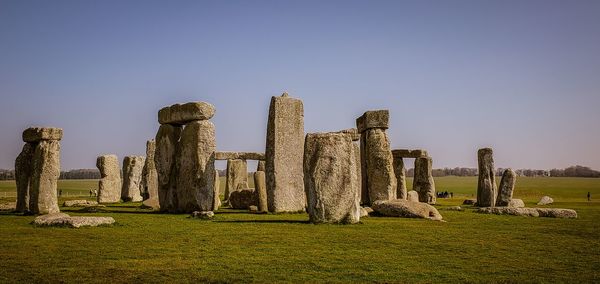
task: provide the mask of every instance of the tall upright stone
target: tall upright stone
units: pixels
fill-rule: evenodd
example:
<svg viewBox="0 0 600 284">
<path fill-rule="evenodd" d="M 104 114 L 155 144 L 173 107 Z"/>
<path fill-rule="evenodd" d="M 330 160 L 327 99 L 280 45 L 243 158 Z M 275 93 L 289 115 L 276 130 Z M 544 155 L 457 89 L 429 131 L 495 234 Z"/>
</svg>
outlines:
<svg viewBox="0 0 600 284">
<path fill-rule="evenodd" d="M 479 171 L 477 194 L 477 205 L 480 207 L 493 207 L 496 202 L 497 193 L 497 189 L 495 181 L 495 171 L 493 157 L 493 150 L 490 148 L 483 148 L 478 150 L 478 173 Z"/>
<path fill-rule="evenodd" d="M 306 197 L 304 189 L 303 168 L 304 140 L 304 117 L 303 104 L 301 100 L 289 97 L 286 92 L 280 97 L 272 97 L 269 110 L 266 144 L 266 177 L 269 212 L 287 212 L 304 211 L 306 204 Z"/>
<path fill-rule="evenodd" d="M 58 140 L 41 140 L 36 146 L 33 157 L 33 171 L 31 179 L 30 197 L 29 210 L 34 214 L 48 214 L 60 212 L 58 205 L 57 194 L 57 182 L 60 175 L 60 144 Z"/>
<path fill-rule="evenodd" d="M 436 192 L 434 180 L 432 174 L 432 157 L 420 157 L 415 159 L 415 164 L 413 186 L 414 191 L 418 192 L 419 196 L 419 201 L 425 203 L 432 204 L 432 205 L 436 203 Z"/>
<path fill-rule="evenodd" d="M 407 199 L 406 175 L 406 171 L 403 158 L 401 157 L 394 156 L 393 159 L 394 171 L 397 182 L 397 188 L 396 193 L 397 199 Z"/>
<path fill-rule="evenodd" d="M 362 180 L 361 199 L 361 203 L 369 205 L 378 200 L 389 200 L 396 199 L 397 181 L 394 173 L 393 162 L 393 157 L 391 152 L 389 139 L 385 131 L 389 126 L 389 112 L 386 110 L 378 110 L 374 111 L 368 111 L 356 120 L 358 130 L 361 134 Z"/>
<path fill-rule="evenodd" d="M 121 195 L 121 199 L 126 202 L 129 201 L 135 202 L 139 202 L 143 200 L 142 195 L 140 190 L 141 186 L 142 178 L 142 173 L 145 162 L 145 157 L 141 156 L 126 156 L 123 161 L 123 179 Z"/>
<path fill-rule="evenodd" d="M 153 199 L 158 200 L 158 176 L 156 167 L 154 159 L 155 156 L 156 146 L 155 140 L 148 140 L 146 144 L 146 157 L 145 162 L 142 173 L 142 187 L 141 191 L 144 200 Z"/>
<path fill-rule="evenodd" d="M 19 212 L 24 213 L 29 211 L 30 185 L 31 183 L 31 178 L 33 171 L 33 157 L 36 145 L 37 144 L 31 143 L 25 143 L 20 154 L 18 156 L 15 161 L 15 178 L 17 189 L 17 194 L 16 211 Z"/>
<path fill-rule="evenodd" d="M 261 171 L 265 172 L 265 167 L 266 169 L 265 162 L 264 160 L 259 160 L 257 164 L 257 170 L 255 171 Z"/>
<path fill-rule="evenodd" d="M 169 212 L 174 211 L 177 207 L 177 200 L 175 194 L 175 189 L 177 185 L 177 157 L 179 150 L 179 140 L 181 136 L 182 128 L 179 126 L 164 124 L 160 126 L 155 138 L 156 148 L 154 159 L 158 177 L 158 192 L 160 208 L 161 211 Z"/>
<path fill-rule="evenodd" d="M 513 196 L 514 187 L 516 182 L 516 173 L 511 169 L 506 169 L 503 173 L 499 186 L 498 191 L 498 195 L 496 201 L 496 206 L 509 206 Z"/>
<path fill-rule="evenodd" d="M 261 212 L 268 212 L 268 200 L 266 186 L 266 175 L 264 171 L 256 171 L 254 174 L 254 181 L 256 198 L 258 205 L 258 211 Z"/>
<path fill-rule="evenodd" d="M 120 201 L 121 197 L 122 184 L 121 179 L 121 172 L 118 159 L 116 155 L 102 155 L 97 158 L 96 165 L 100 172 L 101 176 L 99 182 L 97 200 L 98 203 L 115 203 Z"/>
<path fill-rule="evenodd" d="M 357 223 L 360 219 L 360 187 L 356 169 L 355 148 L 349 135 L 341 133 L 311 133 L 306 135 L 304 151 L 304 176 L 307 199 L 307 209 L 311 223 Z"/>
<path fill-rule="evenodd" d="M 220 194 L 220 178 L 219 173 L 217 169 L 215 169 L 214 174 L 214 188 L 213 193 L 214 191 L 213 202 L 213 209 L 210 211 L 215 211 L 219 209 L 221 205 Z"/>
<path fill-rule="evenodd" d="M 236 159 L 232 160 L 227 160 L 226 180 L 224 196 L 224 200 L 229 200 L 229 196 L 232 192 L 236 191 L 241 184 L 248 184 L 248 173 L 247 164 L 246 160 Z M 246 186 L 241 188 L 247 188 Z"/>
</svg>

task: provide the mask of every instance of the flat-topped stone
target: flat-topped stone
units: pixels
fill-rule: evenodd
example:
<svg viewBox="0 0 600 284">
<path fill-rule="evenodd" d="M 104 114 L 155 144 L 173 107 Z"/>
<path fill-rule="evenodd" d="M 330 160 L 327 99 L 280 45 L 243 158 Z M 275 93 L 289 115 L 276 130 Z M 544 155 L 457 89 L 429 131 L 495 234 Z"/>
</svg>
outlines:
<svg viewBox="0 0 600 284">
<path fill-rule="evenodd" d="M 25 129 L 22 135 L 23 142 L 38 142 L 44 140 L 61 140 L 63 136 L 63 129 L 59 128 L 47 127 L 33 127 Z"/>
<path fill-rule="evenodd" d="M 190 102 L 183 104 L 176 104 L 166 107 L 162 108 L 158 113 L 158 120 L 160 124 L 164 124 L 183 125 L 189 122 L 199 120 L 207 120 L 213 117 L 215 113 L 215 107 L 211 104 L 204 102 Z"/>
<path fill-rule="evenodd" d="M 67 200 L 69 201 L 65 201 L 63 204 L 64 207 L 85 207 L 94 206 L 98 205 L 98 202 L 94 201 L 84 200 Z"/>
<path fill-rule="evenodd" d="M 413 158 L 428 157 L 428 153 L 426 150 L 420 149 L 396 149 L 391 151 L 394 158 Z"/>
<path fill-rule="evenodd" d="M 111 217 L 90 217 L 76 216 L 72 217 L 67 214 L 61 213 L 56 213 L 52 214 L 48 214 L 39 216 L 35 218 L 32 224 L 38 226 L 52 226 L 65 227 L 78 228 L 82 227 L 87 226 L 93 227 L 101 225 L 109 225 L 115 223 L 115 220 Z"/>
<path fill-rule="evenodd" d="M 380 128 L 385 129 L 389 128 L 389 110 L 374 110 L 372 111 L 366 111 L 363 115 L 356 119 L 356 123 L 358 132 L 362 133 L 366 130 L 373 128 Z"/>
<path fill-rule="evenodd" d="M 332 133 L 338 133 L 345 134 L 349 135 L 352 141 L 359 141 L 360 139 L 360 133 L 359 133 L 357 128 L 352 128 L 348 129 L 342 130 Z"/>
<path fill-rule="evenodd" d="M 219 152 L 215 152 L 215 160 L 232 160 L 236 159 L 247 160 L 257 160 L 261 161 L 265 160 L 265 155 L 264 153 L 256 152 L 235 152 L 225 151 L 221 151 Z"/>
<path fill-rule="evenodd" d="M 500 207 L 488 207 L 484 208 L 479 208 L 476 212 L 485 214 L 508 215 L 520 216 L 539 217 L 562 218 L 577 218 L 577 212 L 571 209 L 549 208 L 522 208 Z"/>
</svg>

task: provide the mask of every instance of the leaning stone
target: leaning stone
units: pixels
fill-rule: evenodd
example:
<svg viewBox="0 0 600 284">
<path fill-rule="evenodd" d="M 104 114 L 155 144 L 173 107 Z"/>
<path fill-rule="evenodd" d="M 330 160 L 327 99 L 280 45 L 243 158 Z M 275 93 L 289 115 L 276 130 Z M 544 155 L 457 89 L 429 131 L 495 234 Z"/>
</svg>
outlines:
<svg viewBox="0 0 600 284">
<path fill-rule="evenodd" d="M 64 207 L 85 207 L 94 206 L 98 205 L 98 202 L 94 201 L 82 200 L 67 200 L 69 201 L 65 201 L 63 204 Z"/>
<path fill-rule="evenodd" d="M 414 202 L 419 202 L 419 195 L 417 191 L 412 190 L 407 192 L 407 198 L 406 200 Z"/>
<path fill-rule="evenodd" d="M 306 135 L 304 161 L 304 177 L 307 200 L 307 212 L 312 223 L 356 223 L 360 221 L 360 189 L 356 169 L 355 148 L 350 136 L 342 133 L 311 133 Z"/>
<path fill-rule="evenodd" d="M 50 226 L 65 227 L 78 228 L 86 226 L 94 227 L 102 225 L 109 225 L 115 223 L 115 220 L 111 217 L 80 217 L 82 216 L 70 217 L 69 215 L 62 213 L 54 213 L 52 214 L 42 215 L 35 218 L 32 224 L 38 226 Z"/>
<path fill-rule="evenodd" d="M 304 211 L 306 204 L 306 197 L 304 189 L 303 168 L 304 140 L 304 114 L 302 101 L 285 95 L 279 97 L 272 97 L 269 110 L 266 145 L 266 177 L 269 212 L 293 212 Z"/>
<path fill-rule="evenodd" d="M 141 190 L 142 194 L 144 200 L 153 199 L 158 200 L 158 176 L 154 159 L 156 150 L 156 144 L 154 140 L 149 140 L 146 144 L 146 157 L 144 166 L 142 172 L 142 186 Z"/>
<path fill-rule="evenodd" d="M 366 174 L 366 184 L 370 203 L 380 200 L 391 200 L 396 199 L 397 181 L 394 173 L 393 162 L 393 158 L 390 149 L 390 143 L 387 134 L 383 129 L 377 128 L 372 128 L 363 133 L 364 138 L 365 154 Z"/>
<path fill-rule="evenodd" d="M 546 205 L 551 204 L 553 203 L 553 199 L 551 197 L 547 196 L 543 196 L 537 204 L 538 205 Z"/>
<path fill-rule="evenodd" d="M 31 143 L 26 143 L 23 147 L 22 151 L 18 156 L 15 161 L 15 179 L 17 190 L 17 194 L 16 211 L 22 213 L 29 211 L 29 204 L 30 192 L 31 178 L 33 171 L 33 166 L 32 162 L 35 149 L 35 144 Z"/>
<path fill-rule="evenodd" d="M 512 198 L 515 184 L 516 180 L 516 176 L 515 172 L 511 169 L 506 169 L 503 174 L 500 183 L 498 190 L 498 195 L 496 201 L 496 206 L 508 206 Z"/>
<path fill-rule="evenodd" d="M 499 207 L 488 207 L 486 208 L 479 208 L 476 212 L 485 214 L 508 215 L 536 217 L 564 218 L 577 218 L 577 211 L 569 209 L 547 208 L 521 208 Z"/>
<path fill-rule="evenodd" d="M 479 175 L 478 179 L 477 198 L 477 203 L 479 207 L 491 207 L 496 204 L 497 190 L 495 179 L 495 171 L 493 157 L 493 152 L 491 148 L 483 148 L 478 150 L 478 167 Z"/>
<path fill-rule="evenodd" d="M 511 199 L 507 206 L 508 207 L 517 208 L 521 208 L 525 207 L 523 200 L 519 199 Z"/>
<path fill-rule="evenodd" d="M 374 110 L 372 111 L 368 111 L 364 113 L 361 117 L 357 118 L 356 123 L 358 132 L 362 133 L 367 130 L 374 128 L 385 129 L 389 128 L 389 110 Z"/>
<path fill-rule="evenodd" d="M 191 215 L 192 218 L 196 218 L 204 220 L 208 220 L 213 219 L 215 214 L 214 213 L 213 211 L 193 211 Z"/>
<path fill-rule="evenodd" d="M 258 211 L 261 212 L 268 212 L 268 202 L 266 186 L 266 176 L 265 172 L 261 171 L 258 171 L 254 173 L 254 177 L 255 193 L 258 205 Z"/>
<path fill-rule="evenodd" d="M 428 157 L 428 153 L 426 150 L 418 149 L 411 150 L 407 149 L 394 149 L 396 150 L 392 150 L 392 155 L 396 158 L 413 158 Z"/>
<path fill-rule="evenodd" d="M 394 217 L 417 218 L 423 218 L 438 221 L 442 220 L 442 216 L 435 207 L 425 203 L 416 202 L 400 199 L 395 200 L 381 201 L 376 201 L 372 207 L 374 211 L 381 215 L 385 216 Z"/>
<path fill-rule="evenodd" d="M 180 126 L 165 125 L 160 126 L 155 138 L 156 145 L 155 158 L 154 158 L 158 176 L 158 192 L 160 207 L 161 211 L 170 212 L 174 212 L 176 208 L 177 204 L 175 189 L 177 185 L 177 157 L 179 150 L 178 142 L 180 138 L 182 129 Z"/>
<path fill-rule="evenodd" d="M 123 161 L 123 181 L 121 195 L 121 199 L 126 202 L 129 201 L 135 202 L 139 202 L 143 200 L 140 190 L 141 187 L 143 167 L 145 163 L 145 157 L 141 156 L 126 156 Z"/>
<path fill-rule="evenodd" d="M 33 157 L 33 173 L 31 178 L 30 197 L 29 210 L 34 214 L 48 214 L 60 212 L 58 205 L 57 194 L 57 183 L 60 173 L 60 145 L 58 141 L 52 140 L 45 140 L 38 143 L 35 149 Z"/>
<path fill-rule="evenodd" d="M 207 120 L 213 117 L 215 113 L 215 107 L 211 104 L 204 102 L 189 102 L 191 103 L 179 104 L 175 104 L 171 106 L 163 108 L 159 111 L 158 116 L 159 123 L 162 124 L 183 125 L 193 121 Z"/>
<path fill-rule="evenodd" d="M 227 166 L 225 182 L 225 192 L 224 199 L 228 200 L 231 193 L 237 190 L 239 186 L 248 183 L 248 176 L 247 163 L 245 160 L 238 159 L 234 160 L 227 160 Z M 243 186 L 242 189 L 248 188 L 247 186 Z"/>
<path fill-rule="evenodd" d="M 413 189 L 419 193 L 419 201 L 430 204 L 436 204 L 436 192 L 434 180 L 432 174 L 432 158 L 428 157 L 421 157 L 415 159 L 414 179 L 413 184 Z"/>
<path fill-rule="evenodd" d="M 238 190 L 231 192 L 230 196 L 229 197 L 229 203 L 233 209 L 239 209 L 248 210 L 251 205 L 255 205 L 257 203 L 255 199 L 254 193 L 254 189 L 250 189 L 246 188 L 247 189 Z"/>
<path fill-rule="evenodd" d="M 394 171 L 397 182 L 397 186 L 396 195 L 397 199 L 407 199 L 406 175 L 406 170 L 404 164 L 403 158 L 401 157 L 393 156 L 393 161 Z"/>
<path fill-rule="evenodd" d="M 22 136 L 24 142 L 37 142 L 47 140 L 52 140 L 61 141 L 63 134 L 63 130 L 60 128 L 38 127 L 27 128 L 23 133 Z"/>
<path fill-rule="evenodd" d="M 215 160 L 232 160 L 236 159 L 249 160 L 265 160 L 265 155 L 264 153 L 254 152 L 227 152 L 221 151 L 219 152 L 215 152 Z"/>
<path fill-rule="evenodd" d="M 105 155 L 97 157 L 96 165 L 100 172 L 101 178 L 99 181 L 98 194 L 97 201 L 100 203 L 115 203 L 120 201 L 121 197 L 122 184 L 121 179 L 121 172 L 118 159 L 116 155 Z"/>
</svg>

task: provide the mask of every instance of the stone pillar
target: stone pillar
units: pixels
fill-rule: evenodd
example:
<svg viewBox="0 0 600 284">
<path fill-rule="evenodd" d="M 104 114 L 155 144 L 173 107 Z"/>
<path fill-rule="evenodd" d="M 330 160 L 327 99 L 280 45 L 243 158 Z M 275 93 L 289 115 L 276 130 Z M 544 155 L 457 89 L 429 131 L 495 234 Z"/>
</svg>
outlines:
<svg viewBox="0 0 600 284">
<path fill-rule="evenodd" d="M 264 171 L 256 171 L 254 174 L 254 179 L 256 199 L 258 204 L 258 211 L 261 212 L 268 212 L 268 201 L 266 185 L 266 176 Z"/>
<path fill-rule="evenodd" d="M 272 97 L 269 110 L 266 145 L 266 177 L 269 212 L 293 212 L 305 210 L 306 198 L 304 189 L 303 170 L 304 136 L 304 120 L 303 104 L 301 100 L 289 97 L 286 92 L 280 97 Z"/>
<path fill-rule="evenodd" d="M 265 169 L 265 161 L 263 160 L 259 160 L 257 166 L 257 170 L 255 171 L 263 171 L 264 173 Z"/>
<path fill-rule="evenodd" d="M 478 150 L 478 167 L 479 175 L 478 179 L 477 198 L 477 205 L 480 207 L 493 207 L 496 202 L 497 193 L 497 189 L 495 181 L 495 173 L 493 157 L 493 150 L 490 148 L 483 148 Z"/>
<path fill-rule="evenodd" d="M 306 135 L 304 161 L 304 176 L 307 199 L 307 209 L 311 223 L 357 223 L 360 219 L 360 189 L 356 167 L 355 148 L 351 138 L 348 134 L 338 133 L 312 133 Z"/>
<path fill-rule="evenodd" d="M 139 202 L 143 200 L 140 189 L 142 180 L 142 173 L 143 167 L 145 163 L 145 157 L 141 156 L 126 156 L 123 161 L 123 179 L 121 195 L 121 199 L 125 202 L 130 201 L 135 202 Z"/>
<path fill-rule="evenodd" d="M 396 178 L 394 174 L 393 163 L 393 157 L 391 152 L 389 139 L 385 130 L 389 125 L 389 112 L 386 110 L 379 110 L 375 111 L 368 111 L 356 120 L 358 130 L 361 134 L 361 153 L 363 168 L 362 185 L 367 187 L 362 189 L 362 197 L 368 193 L 368 200 L 362 200 L 363 204 L 371 204 L 376 201 L 381 200 L 389 200 L 396 199 Z"/>
<path fill-rule="evenodd" d="M 158 177 L 158 193 L 160 208 L 161 211 L 169 212 L 174 211 L 177 207 L 177 201 L 175 193 L 177 174 L 177 157 L 179 150 L 179 146 L 178 142 L 180 138 L 182 129 L 180 126 L 175 126 L 167 124 L 164 124 L 160 126 L 155 138 L 156 148 L 154 159 Z"/>
<path fill-rule="evenodd" d="M 414 191 L 418 192 L 419 196 L 419 201 L 425 203 L 432 204 L 432 205 L 436 203 L 436 192 L 435 185 L 432 174 L 432 158 L 428 157 L 419 157 L 415 159 L 415 165 L 413 187 Z"/>
<path fill-rule="evenodd" d="M 215 169 L 214 178 L 214 196 L 213 207 L 212 211 L 214 211 L 218 210 L 221 205 L 220 194 L 220 178 L 219 173 L 217 169 Z"/>
<path fill-rule="evenodd" d="M 148 140 L 146 144 L 146 157 L 145 162 L 142 173 L 142 188 L 141 190 L 143 199 L 147 200 L 151 199 L 158 200 L 158 176 L 154 159 L 156 150 L 156 145 L 155 140 Z"/>
<path fill-rule="evenodd" d="M 512 199 L 514 188 L 516 181 L 516 173 L 511 169 L 506 169 L 503 173 L 500 183 L 498 191 L 498 195 L 496 201 L 496 206 L 508 206 Z"/>
<path fill-rule="evenodd" d="M 396 195 L 397 199 L 407 199 L 406 175 L 406 171 L 403 159 L 404 158 L 395 156 L 393 158 L 394 171 L 397 182 L 397 186 Z"/>
<path fill-rule="evenodd" d="M 21 152 L 18 156 L 15 161 L 15 178 L 17 189 L 17 194 L 16 211 L 22 213 L 29 212 L 29 204 L 30 190 L 31 178 L 33 170 L 33 155 L 35 150 L 36 144 L 32 143 L 26 143 L 23 147 Z"/>
<path fill-rule="evenodd" d="M 100 172 L 101 178 L 99 181 L 97 201 L 99 203 L 115 203 L 120 201 L 121 197 L 122 184 L 121 179 L 121 172 L 118 159 L 116 155 L 104 155 L 97 158 L 96 165 Z"/>
<path fill-rule="evenodd" d="M 247 164 L 246 160 L 238 159 L 234 159 L 232 160 L 227 160 L 226 179 L 224 198 L 226 200 L 228 200 L 231 193 L 239 189 L 243 188 L 247 188 L 248 180 L 248 175 Z"/>
</svg>

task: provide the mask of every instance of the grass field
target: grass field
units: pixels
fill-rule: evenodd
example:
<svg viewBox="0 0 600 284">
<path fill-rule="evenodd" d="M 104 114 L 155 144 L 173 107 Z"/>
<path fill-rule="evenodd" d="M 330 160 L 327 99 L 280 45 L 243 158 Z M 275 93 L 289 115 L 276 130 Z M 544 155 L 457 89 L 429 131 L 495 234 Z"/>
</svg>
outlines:
<svg viewBox="0 0 600 284">
<path fill-rule="evenodd" d="M 562 219 L 483 215 L 474 213 L 469 206 L 464 212 L 443 211 L 443 207 L 461 204 L 463 199 L 475 194 L 476 178 L 436 177 L 437 190 L 455 192 L 455 199 L 440 199 L 438 207 L 447 222 L 377 217 L 364 218 L 358 225 L 308 225 L 306 214 L 255 214 L 225 209 L 217 211 L 214 221 L 191 220 L 185 215 L 156 214 L 140 209 L 136 203 L 117 204 L 107 207 L 108 213 L 79 213 L 73 209 L 61 208 L 70 215 L 111 216 L 118 220 L 114 226 L 76 229 L 58 228 L 36 228 L 28 224 L 35 217 L 19 216 L 5 212 L 0 213 L 0 279 L 1 283 L 88 282 L 100 283 L 161 282 L 373 282 L 503 282 L 600 283 L 600 201 L 586 202 L 585 195 L 589 192 L 600 200 L 600 179 L 566 178 L 518 178 L 515 195 L 531 207 L 543 195 L 550 195 L 556 202 L 549 207 L 572 208 L 578 211 L 579 219 Z M 96 181 L 60 181 L 59 185 L 64 191 L 87 190 L 95 186 Z M 0 182 L 0 192 L 14 191 L 14 182 Z"/>
</svg>

